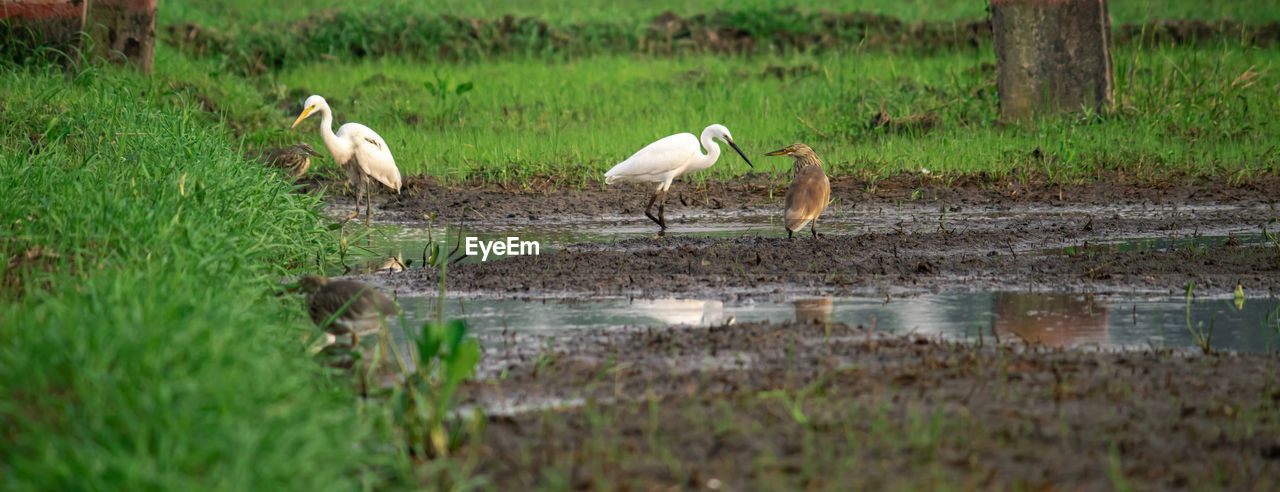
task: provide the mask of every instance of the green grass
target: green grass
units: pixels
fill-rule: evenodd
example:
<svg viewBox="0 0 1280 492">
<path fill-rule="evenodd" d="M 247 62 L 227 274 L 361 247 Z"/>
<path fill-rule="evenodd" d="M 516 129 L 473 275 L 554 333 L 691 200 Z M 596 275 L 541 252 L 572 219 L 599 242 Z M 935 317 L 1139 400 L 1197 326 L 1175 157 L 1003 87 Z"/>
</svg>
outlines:
<svg viewBox="0 0 1280 492">
<path fill-rule="evenodd" d="M 593 185 L 602 171 L 654 140 L 676 132 L 698 132 L 713 121 L 726 124 L 764 171 L 786 171 L 786 160 L 759 158 L 759 154 L 798 140 L 816 147 L 835 173 L 875 178 L 924 169 L 945 177 L 984 172 L 1003 178 L 1071 182 L 1121 174 L 1153 181 L 1182 177 L 1242 179 L 1277 171 L 1278 155 L 1270 150 L 1278 131 L 1269 115 L 1277 114 L 1277 49 L 1227 37 L 1176 46 L 1137 40 L 1115 47 L 1117 112 L 1105 115 L 1074 114 L 1009 126 L 999 118 L 990 46 L 941 47 L 928 44 L 894 48 L 882 38 L 873 48 L 855 44 L 860 34 L 838 31 L 843 43 L 821 52 L 784 41 L 780 53 L 743 56 L 690 52 L 669 56 L 647 56 L 648 50 L 630 46 L 625 28 L 603 27 L 593 33 L 601 43 L 559 45 L 523 30 L 493 43 L 481 39 L 450 46 L 452 24 L 435 17 L 443 12 L 466 14 L 467 8 L 522 13 L 541 5 L 484 3 L 430 10 L 409 2 L 378 4 L 396 15 L 344 5 L 342 23 L 314 22 L 301 31 L 283 24 L 260 24 L 224 39 L 226 51 L 193 61 L 164 47 L 161 58 L 211 72 L 201 83 L 179 82 L 176 87 L 224 115 L 231 128 L 250 146 L 290 144 L 302 139 L 321 147 L 314 121 L 286 131 L 307 94 L 326 95 L 340 123 L 356 121 L 373 127 L 389 141 L 403 173 L 513 183 L 544 176 L 571 186 Z M 1155 11 L 1142 1 L 1112 4 L 1118 22 L 1166 17 L 1239 18 L 1255 23 L 1278 15 L 1265 5 L 1176 2 Z M 867 122 L 882 109 L 897 118 L 936 112 L 939 124 L 932 131 L 872 129 Z M 556 11 L 564 16 L 626 23 L 628 18 L 576 5 Z M 729 177 L 746 169 L 729 154 L 703 177 Z M 268 22 L 306 13 L 301 8 L 270 10 L 253 17 Z M 473 82 L 471 92 L 440 95 L 427 86 L 444 81 L 449 88 Z M 405 13 L 421 12 L 423 22 L 445 22 L 409 33 Z M 875 7 L 858 3 L 802 6 L 847 11 Z M 431 61 L 440 43 L 454 50 L 453 62 Z M 914 19 L 902 4 L 878 10 Z M 643 8 L 693 13 L 661 2 Z M 777 9 L 774 3 L 752 3 L 734 8 Z M 214 3 L 200 8 L 230 8 L 235 2 Z M 957 9 L 985 2 L 947 3 Z M 763 23 L 792 21 L 747 16 Z M 781 69 L 786 77 L 765 76 Z M 240 78 L 234 72 L 257 74 Z"/>
<path fill-rule="evenodd" d="M 294 299 L 274 297 L 280 279 L 331 247 L 313 197 L 292 193 L 290 185 L 239 159 L 218 127 L 194 103 L 166 90 L 164 81 L 111 70 L 92 69 L 67 76 L 57 70 L 0 68 L 0 147 L 0 218 L 0 278 L 0 444 L 0 479 L 7 489 L 227 489 L 353 490 L 363 478 L 362 470 L 379 458 L 360 449 L 369 432 L 350 394 L 330 388 L 320 367 L 304 353 L 303 336 L 314 332 Z M 38 247 L 44 255 L 25 260 Z"/>
<path fill-rule="evenodd" d="M 670 11 L 684 16 L 721 10 L 754 9 L 774 9 L 795 6 L 806 10 L 851 11 L 877 11 L 907 19 L 944 21 L 984 16 L 987 2 L 935 0 L 908 2 L 880 2 L 872 0 L 802 0 L 798 1 L 760 0 L 735 1 L 723 0 L 692 1 L 688 0 L 624 0 L 613 2 L 603 2 L 595 0 L 539 0 L 521 1 L 485 0 L 481 1 L 441 0 L 420 2 L 408 0 L 383 0 L 375 2 L 337 2 L 321 0 L 301 0 L 285 4 L 256 2 L 244 0 L 219 0 L 204 2 L 184 0 L 169 3 L 161 12 L 160 23 L 193 22 L 222 26 L 303 19 L 310 13 L 323 10 L 374 9 L 403 9 L 430 14 L 445 14 L 473 17 L 494 18 L 509 14 L 521 17 L 532 16 L 555 22 L 615 21 L 630 22 L 647 22 L 658 14 Z"/>
<path fill-rule="evenodd" d="M 682 131 L 697 133 L 710 122 L 726 124 L 760 170 L 784 171 L 791 163 L 760 155 L 798 140 L 815 147 L 837 174 L 882 176 L 924 168 L 941 173 L 987 172 L 1062 180 L 1090 179 L 1110 170 L 1156 179 L 1179 175 L 1241 177 L 1276 171 L 1280 158 L 1268 149 L 1280 136 L 1272 115 L 1280 113 L 1280 79 L 1274 71 L 1280 52 L 1225 44 L 1209 48 L 1184 47 L 1149 49 L 1137 45 L 1116 50 L 1118 111 L 1105 117 L 1074 114 L 1009 127 L 999 121 L 993 74 L 978 68 L 993 61 L 988 49 L 924 56 L 877 52 L 820 56 L 736 58 L 710 55 L 672 58 L 609 56 L 559 63 L 515 60 L 473 64 L 425 65 L 390 58 L 352 63 L 318 63 L 269 78 L 294 98 L 271 101 L 272 107 L 295 107 L 275 115 L 263 128 L 284 129 L 291 123 L 305 94 L 324 94 L 336 111 L 337 122 L 358 121 L 378 130 L 392 147 L 402 172 L 507 181 L 539 175 L 563 177 L 571 184 L 595 183 L 600 173 L 655 139 Z M 868 128 L 867 121 L 882 108 L 897 117 L 933 111 L 941 117 L 937 130 L 897 133 Z M 307 121 L 289 135 L 273 129 L 258 138 L 281 142 L 302 139 L 321 146 L 316 122 Z M 475 82 L 473 91 L 439 100 L 423 86 L 438 76 L 456 83 Z M 731 153 L 703 176 L 724 177 L 745 172 L 745 164 Z M 782 79 L 762 75 L 771 67 L 800 67 L 802 76 Z M 1047 158 L 1033 157 L 1037 146 Z"/>
<path fill-rule="evenodd" d="M 193 22 L 221 27 L 263 21 L 301 20 L 310 12 L 327 9 L 369 8 L 373 9 L 408 8 L 423 12 L 475 17 L 493 18 L 508 14 L 519 16 L 533 16 L 556 22 L 611 21 L 646 22 L 661 12 L 671 11 L 684 16 L 721 10 L 754 9 L 774 9 L 794 6 L 806 10 L 824 10 L 838 12 L 869 11 L 887 14 L 911 21 L 945 21 L 985 17 L 988 2 L 983 0 L 918 0 L 907 2 L 887 2 L 872 0 L 750 0 L 742 1 L 716 0 L 624 0 L 609 2 L 594 0 L 532 0 L 524 1 L 502 0 L 441 0 L 420 2 L 407 0 L 383 0 L 375 2 L 337 2 L 322 0 L 300 0 L 292 2 L 264 2 L 249 0 L 219 0 L 203 1 L 181 0 L 167 3 L 160 11 L 160 23 Z M 1249 0 L 1205 2 L 1189 0 L 1158 2 L 1150 0 L 1114 0 L 1109 3 L 1115 23 L 1138 22 L 1165 18 L 1228 19 L 1255 22 L 1280 21 L 1280 11 L 1273 0 Z"/>
</svg>

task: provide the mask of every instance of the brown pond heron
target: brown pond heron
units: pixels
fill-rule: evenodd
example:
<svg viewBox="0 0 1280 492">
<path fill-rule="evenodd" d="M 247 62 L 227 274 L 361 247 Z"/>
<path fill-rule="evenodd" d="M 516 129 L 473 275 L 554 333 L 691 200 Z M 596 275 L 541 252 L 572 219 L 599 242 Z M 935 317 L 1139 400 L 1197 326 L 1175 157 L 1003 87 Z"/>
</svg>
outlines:
<svg viewBox="0 0 1280 492">
<path fill-rule="evenodd" d="M 830 185 L 819 158 L 810 147 L 801 143 L 796 143 L 764 155 L 769 156 L 785 155 L 794 158 L 792 181 L 786 193 L 784 224 L 790 238 L 807 224 L 810 224 L 812 236 L 817 239 L 816 224 L 818 218 L 828 205 L 830 197 Z"/>
<path fill-rule="evenodd" d="M 396 303 L 374 288 L 360 282 L 348 280 L 332 280 L 319 275 L 308 275 L 299 280 L 299 287 L 306 295 L 306 302 L 308 313 L 313 322 L 327 332 L 336 335 L 352 334 L 351 347 L 357 346 L 359 334 L 374 332 L 380 329 L 386 317 L 399 313 Z"/>
<path fill-rule="evenodd" d="M 317 152 L 308 143 L 299 143 L 299 144 L 256 152 L 247 153 L 245 157 L 259 162 L 267 166 L 283 170 L 289 173 L 290 177 L 297 178 L 306 173 L 309 168 L 311 156 L 319 157 L 322 155 Z"/>
</svg>

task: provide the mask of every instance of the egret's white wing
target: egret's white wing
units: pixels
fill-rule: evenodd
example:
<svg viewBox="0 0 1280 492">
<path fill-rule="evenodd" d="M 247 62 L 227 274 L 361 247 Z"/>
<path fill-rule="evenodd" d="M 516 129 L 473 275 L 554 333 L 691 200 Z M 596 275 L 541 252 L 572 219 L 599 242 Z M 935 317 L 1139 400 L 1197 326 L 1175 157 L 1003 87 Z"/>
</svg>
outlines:
<svg viewBox="0 0 1280 492">
<path fill-rule="evenodd" d="M 643 181 L 664 181 L 667 173 L 680 168 L 701 155 L 701 145 L 697 137 L 689 133 L 680 133 L 663 138 L 650 144 L 615 166 L 605 173 L 607 185 L 620 180 Z"/>
<path fill-rule="evenodd" d="M 364 173 L 388 187 L 398 192 L 401 187 L 401 176 L 388 146 L 383 138 L 366 126 L 356 123 L 348 123 L 339 128 L 338 136 L 351 142 L 354 148 L 354 156 L 358 165 Z"/>
</svg>

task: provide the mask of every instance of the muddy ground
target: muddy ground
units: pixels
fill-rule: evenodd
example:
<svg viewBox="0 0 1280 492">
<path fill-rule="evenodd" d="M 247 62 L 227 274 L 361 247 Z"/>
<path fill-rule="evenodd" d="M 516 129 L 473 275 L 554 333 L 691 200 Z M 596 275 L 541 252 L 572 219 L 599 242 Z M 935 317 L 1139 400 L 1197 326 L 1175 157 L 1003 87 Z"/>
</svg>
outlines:
<svg viewBox="0 0 1280 492">
<path fill-rule="evenodd" d="M 990 337 L 956 344 L 914 336 L 879 336 L 870 327 L 805 323 L 756 323 L 698 328 L 683 327 L 612 331 L 552 340 L 513 334 L 506 340 L 490 340 L 479 379 L 464 388 L 466 403 L 488 407 L 487 428 L 461 451 L 500 489 L 545 487 L 615 489 L 721 488 L 726 490 L 955 488 L 1092 490 L 1133 487 L 1144 489 L 1218 488 L 1264 490 L 1280 485 L 1280 385 L 1274 356 L 1183 353 L 1160 351 L 1106 353 L 1045 348 Z"/>
<path fill-rule="evenodd" d="M 797 294 L 898 295 L 949 290 L 1000 290 L 1180 293 L 1190 281 L 1202 292 L 1228 294 L 1240 283 L 1253 295 L 1280 293 L 1280 246 L 1262 234 L 1263 225 L 1280 214 L 1280 179 L 1270 178 L 1245 183 L 1150 186 L 1101 181 L 1083 185 L 1056 187 L 975 181 L 946 185 L 929 176 L 903 176 L 874 183 L 842 177 L 833 181 L 833 203 L 819 223 L 820 239 L 782 237 L 782 230 L 727 237 L 680 231 L 736 218 L 779 215 L 784 182 L 763 176 L 673 186 L 666 214 L 671 227 L 664 238 L 642 215 L 647 190 L 639 187 L 573 189 L 443 186 L 419 179 L 400 198 L 383 198 L 382 219 L 412 222 L 434 214 L 439 222 L 462 224 L 469 230 L 584 225 L 603 231 L 613 227 L 651 227 L 655 235 L 606 243 L 584 242 L 531 256 L 458 264 L 449 270 L 449 290 L 461 294 L 527 298 L 597 295 L 651 297 L 695 295 L 701 298 L 739 299 L 745 296 L 789 297 Z M 368 278 L 403 295 L 436 290 L 437 270 L 412 270 L 401 274 Z"/>
<path fill-rule="evenodd" d="M 875 327 L 824 322 L 830 310 L 797 307 L 797 322 L 651 327 L 543 336 L 519 331 L 482 335 L 485 351 L 478 374 L 461 389 L 463 409 L 483 408 L 484 430 L 468 437 L 456 455 L 493 488 L 790 490 L 811 489 L 1270 489 L 1280 484 L 1280 382 L 1276 354 L 1236 354 L 1137 350 L 1114 352 L 1044 347 L 1006 333 L 985 333 L 960 341 L 875 333 Z M 928 291 L 1006 289 L 1179 293 L 1192 280 L 1200 293 L 1228 294 L 1240 282 L 1253 297 L 1280 292 L 1280 248 L 1260 235 L 1261 225 L 1277 215 L 1278 179 L 1232 185 L 1142 186 L 1104 182 L 1059 188 L 983 182 L 942 184 L 918 174 L 872 183 L 845 178 L 834 180 L 833 206 L 823 220 L 825 238 L 791 238 L 756 233 L 713 237 L 684 229 L 751 216 L 776 214 L 785 184 L 759 176 L 673 188 L 668 235 L 572 244 L 538 255 L 450 266 L 449 295 L 582 298 L 601 296 L 732 298 L 873 292 L 892 297 Z M 640 208 L 646 192 L 479 186 L 444 187 L 415 179 L 400 199 L 379 198 L 378 220 L 413 223 L 430 214 L 457 222 L 468 207 L 466 222 L 474 230 L 555 224 L 599 229 L 644 223 Z M 437 270 L 414 270 L 363 277 L 401 295 L 435 291 Z M 457 483 L 433 474 L 423 485 L 443 487 Z"/>
<path fill-rule="evenodd" d="M 951 178 L 939 178 L 919 173 L 903 173 L 894 177 L 872 180 L 848 176 L 831 177 L 833 212 L 843 204 L 848 208 L 909 204 L 948 207 L 980 205 L 999 210 L 1027 205 L 1108 207 L 1119 205 L 1188 206 L 1200 204 L 1273 204 L 1280 200 L 1280 176 L 1263 176 L 1240 182 L 1191 180 L 1154 183 L 1127 180 L 1120 175 L 1081 184 L 1056 186 L 998 178 L 982 173 Z M 489 225 L 523 224 L 528 225 L 599 219 L 608 216 L 640 217 L 653 186 L 633 184 L 575 186 L 551 179 L 531 179 L 526 185 L 477 183 L 444 184 L 431 177 L 415 176 L 406 178 L 402 195 L 374 197 L 376 203 L 382 204 L 383 220 L 418 221 L 429 215 L 451 223 L 461 221 Z M 700 181 L 677 180 L 671 187 L 667 204 L 668 217 L 718 211 L 730 212 L 780 208 L 790 179 L 784 175 L 751 173 L 733 179 Z M 351 206 L 351 197 L 331 191 L 342 189 L 342 182 L 308 175 L 301 183 L 304 191 L 330 190 L 329 196 L 344 206 Z"/>
</svg>

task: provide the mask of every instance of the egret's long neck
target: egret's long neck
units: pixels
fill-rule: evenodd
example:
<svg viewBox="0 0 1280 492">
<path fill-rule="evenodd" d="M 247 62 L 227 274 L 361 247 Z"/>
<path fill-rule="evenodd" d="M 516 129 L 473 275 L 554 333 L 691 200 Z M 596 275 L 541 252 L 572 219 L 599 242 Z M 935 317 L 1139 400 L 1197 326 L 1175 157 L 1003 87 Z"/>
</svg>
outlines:
<svg viewBox="0 0 1280 492">
<path fill-rule="evenodd" d="M 329 107 L 323 105 L 319 110 L 321 113 L 321 128 L 322 138 L 331 155 L 339 165 L 345 164 L 350 158 L 351 150 L 348 144 L 337 137 L 332 128 L 334 118 Z"/>
<path fill-rule="evenodd" d="M 701 136 L 700 140 L 707 153 L 702 158 L 691 165 L 689 171 L 695 171 L 705 169 L 712 166 L 718 159 L 721 153 L 721 148 L 709 133 L 705 132 Z"/>
</svg>

